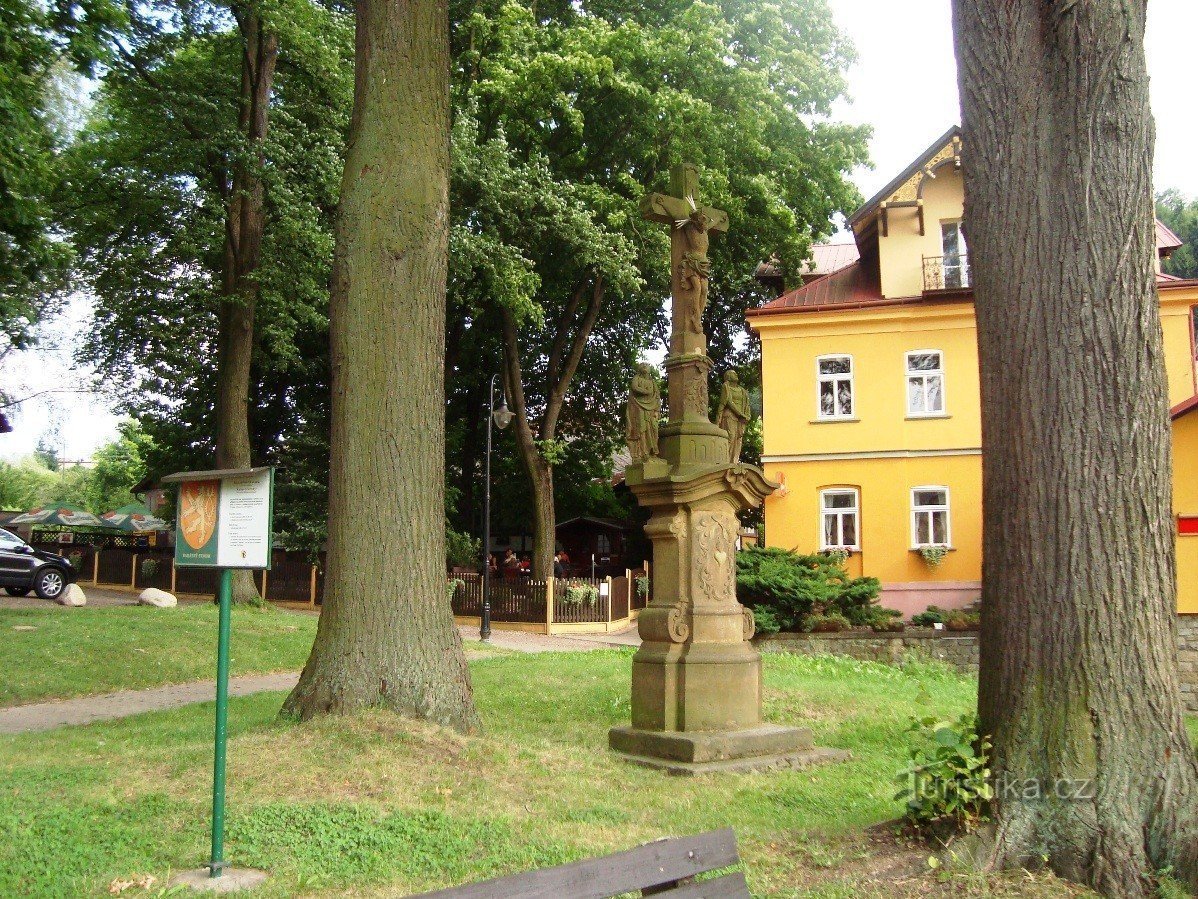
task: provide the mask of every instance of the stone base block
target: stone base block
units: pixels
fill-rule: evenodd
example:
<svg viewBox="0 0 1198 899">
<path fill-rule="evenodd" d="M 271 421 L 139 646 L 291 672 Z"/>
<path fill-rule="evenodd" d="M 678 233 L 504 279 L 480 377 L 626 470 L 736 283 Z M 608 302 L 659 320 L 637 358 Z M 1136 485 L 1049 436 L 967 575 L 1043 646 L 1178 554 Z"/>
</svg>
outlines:
<svg viewBox="0 0 1198 899">
<path fill-rule="evenodd" d="M 769 756 L 813 749 L 813 739 L 809 729 L 764 724 L 756 727 L 737 730 L 715 731 L 654 731 L 625 726 L 612 728 L 609 732 L 609 746 L 618 752 L 633 756 L 645 756 L 691 763 L 705 763 L 756 756 Z"/>
<path fill-rule="evenodd" d="M 219 877 L 211 877 L 208 867 L 180 872 L 170 879 L 168 887 L 182 886 L 197 891 L 219 893 L 230 893 L 253 889 L 265 881 L 267 877 L 265 872 L 252 869 L 225 867 Z"/>
<path fill-rule="evenodd" d="M 790 753 L 706 762 L 685 762 L 616 752 L 617 756 L 630 763 L 663 771 L 670 775 L 688 777 L 726 773 L 756 773 L 787 770 L 803 770 L 814 766 L 846 761 L 852 757 L 848 750 L 814 748 L 809 750 Z"/>
</svg>

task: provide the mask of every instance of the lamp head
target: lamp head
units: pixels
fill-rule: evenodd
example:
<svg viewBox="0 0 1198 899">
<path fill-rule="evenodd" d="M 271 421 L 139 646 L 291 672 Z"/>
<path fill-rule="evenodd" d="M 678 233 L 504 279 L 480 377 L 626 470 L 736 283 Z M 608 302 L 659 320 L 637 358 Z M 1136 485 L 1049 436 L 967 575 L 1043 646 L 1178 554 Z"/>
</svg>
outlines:
<svg viewBox="0 0 1198 899">
<path fill-rule="evenodd" d="M 493 410 L 492 415 L 495 425 L 501 430 L 505 429 L 510 423 L 515 415 L 510 411 L 506 405 L 505 400 L 498 409 Z"/>
</svg>

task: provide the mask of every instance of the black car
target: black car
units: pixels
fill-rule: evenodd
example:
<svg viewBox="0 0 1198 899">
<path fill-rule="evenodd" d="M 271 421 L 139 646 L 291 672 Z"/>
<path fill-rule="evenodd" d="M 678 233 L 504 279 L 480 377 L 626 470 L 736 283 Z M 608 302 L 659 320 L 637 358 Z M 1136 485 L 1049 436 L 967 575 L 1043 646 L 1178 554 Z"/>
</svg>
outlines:
<svg viewBox="0 0 1198 899">
<path fill-rule="evenodd" d="M 76 580 L 77 574 L 65 557 L 34 548 L 10 532 L 0 529 L 0 586 L 11 596 L 24 596 L 33 591 L 43 599 L 56 599 L 69 584 Z"/>
</svg>

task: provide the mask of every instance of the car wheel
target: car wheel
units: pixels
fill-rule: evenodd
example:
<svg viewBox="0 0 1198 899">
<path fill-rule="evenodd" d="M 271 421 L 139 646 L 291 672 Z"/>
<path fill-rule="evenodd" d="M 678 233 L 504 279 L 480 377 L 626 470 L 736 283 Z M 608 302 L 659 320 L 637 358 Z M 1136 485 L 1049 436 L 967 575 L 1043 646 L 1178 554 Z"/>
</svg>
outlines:
<svg viewBox="0 0 1198 899">
<path fill-rule="evenodd" d="M 47 568 L 37 574 L 34 588 L 38 596 L 43 599 L 56 599 L 66 587 L 66 579 L 63 572 L 57 568 Z"/>
<path fill-rule="evenodd" d="M 20 597 L 26 596 L 31 592 L 31 588 L 13 587 L 5 587 L 5 591 L 9 596 Z"/>
</svg>

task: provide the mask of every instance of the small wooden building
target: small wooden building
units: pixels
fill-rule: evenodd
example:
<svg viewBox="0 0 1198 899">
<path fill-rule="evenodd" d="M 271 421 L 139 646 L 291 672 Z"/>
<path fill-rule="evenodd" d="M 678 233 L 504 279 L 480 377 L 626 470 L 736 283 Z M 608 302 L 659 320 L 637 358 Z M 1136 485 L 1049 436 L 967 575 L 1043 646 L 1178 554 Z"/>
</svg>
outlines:
<svg viewBox="0 0 1198 899">
<path fill-rule="evenodd" d="M 574 576 L 590 576 L 593 556 L 595 576 L 622 575 L 628 565 L 627 548 L 630 525 L 617 520 L 587 516 L 579 516 L 559 523 L 556 527 L 556 538 L 559 549 L 565 551 L 568 556 L 567 574 Z"/>
</svg>

